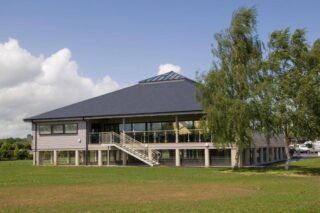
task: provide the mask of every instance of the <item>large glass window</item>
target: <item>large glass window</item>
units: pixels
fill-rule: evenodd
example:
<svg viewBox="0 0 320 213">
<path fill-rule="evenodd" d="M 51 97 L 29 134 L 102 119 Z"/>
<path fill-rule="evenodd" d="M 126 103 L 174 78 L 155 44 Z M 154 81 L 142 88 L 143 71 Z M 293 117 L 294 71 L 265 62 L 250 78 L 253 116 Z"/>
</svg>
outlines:
<svg viewBox="0 0 320 213">
<path fill-rule="evenodd" d="M 162 122 L 162 130 L 174 130 L 174 124 L 176 123 L 172 122 Z"/>
<path fill-rule="evenodd" d="M 187 129 L 193 129 L 194 128 L 193 123 L 193 121 L 181 121 L 183 122 L 179 122 L 179 128 L 182 129 L 186 128 Z"/>
<path fill-rule="evenodd" d="M 77 134 L 78 129 L 78 125 L 76 124 L 65 124 L 65 133 L 68 134 Z"/>
<path fill-rule="evenodd" d="M 156 122 L 158 123 L 152 123 L 152 130 L 161 130 L 161 122 Z"/>
<path fill-rule="evenodd" d="M 57 125 L 52 125 L 52 133 L 55 134 L 63 134 L 63 125 L 61 124 Z"/>
<path fill-rule="evenodd" d="M 146 131 L 146 124 L 144 123 L 133 123 L 133 131 Z"/>
<path fill-rule="evenodd" d="M 133 124 L 129 123 L 124 125 L 122 124 L 120 124 L 119 127 L 120 131 L 126 130 L 124 131 L 132 131 L 132 125 Z"/>
<path fill-rule="evenodd" d="M 51 134 L 51 125 L 40 125 L 39 128 L 39 134 L 42 135 L 47 135 Z"/>
</svg>

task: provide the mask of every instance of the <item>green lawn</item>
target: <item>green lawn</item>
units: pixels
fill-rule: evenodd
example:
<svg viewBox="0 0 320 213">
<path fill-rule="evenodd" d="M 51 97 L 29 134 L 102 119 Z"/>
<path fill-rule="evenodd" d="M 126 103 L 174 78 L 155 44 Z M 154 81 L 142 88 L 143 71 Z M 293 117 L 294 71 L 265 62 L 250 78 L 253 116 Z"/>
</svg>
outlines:
<svg viewBox="0 0 320 213">
<path fill-rule="evenodd" d="M 282 168 L 242 170 L 234 171 L 226 169 L 185 168 L 149 167 L 36 167 L 31 165 L 32 161 L 22 161 L 0 162 L 0 212 L 185 212 L 316 212 L 320 212 L 320 158 L 292 163 L 292 170 L 285 172 Z"/>
</svg>

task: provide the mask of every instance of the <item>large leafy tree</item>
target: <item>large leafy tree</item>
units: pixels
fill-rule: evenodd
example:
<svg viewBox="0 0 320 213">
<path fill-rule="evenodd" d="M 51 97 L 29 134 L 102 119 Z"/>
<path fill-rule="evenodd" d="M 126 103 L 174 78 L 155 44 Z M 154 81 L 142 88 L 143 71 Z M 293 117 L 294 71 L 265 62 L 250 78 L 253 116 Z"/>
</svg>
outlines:
<svg viewBox="0 0 320 213">
<path fill-rule="evenodd" d="M 267 64 L 269 75 L 272 79 L 272 84 L 270 84 L 272 103 L 270 106 L 274 120 L 274 124 L 275 128 L 278 133 L 283 133 L 286 147 L 287 158 L 286 169 L 288 169 L 290 160 L 289 147 L 290 138 L 295 137 L 312 139 L 316 138 L 319 133 L 319 103 L 320 99 L 319 92 L 319 56 L 317 51 L 319 51 L 319 45 L 317 41 L 311 51 L 306 41 L 304 30 L 298 29 L 291 34 L 288 28 L 283 30 L 274 31 L 271 35 L 269 43 L 270 52 L 268 57 Z"/>
<path fill-rule="evenodd" d="M 198 87 L 198 97 L 203 106 L 204 110 L 206 114 L 204 122 L 205 128 L 211 135 L 215 143 L 220 143 L 224 145 L 227 143 L 234 143 L 238 146 L 236 157 L 238 167 L 240 165 L 239 157 L 244 147 L 248 147 L 252 142 L 253 131 L 260 128 L 262 123 L 258 121 L 261 117 L 266 117 L 269 107 L 264 107 L 263 113 L 259 112 L 259 105 L 265 105 L 268 101 L 262 104 L 260 95 L 263 87 L 264 75 L 262 67 L 262 44 L 256 31 L 256 8 L 241 8 L 234 12 L 232 18 L 231 25 L 225 31 L 215 34 L 216 46 L 213 50 L 214 60 L 212 69 L 206 74 L 200 76 Z"/>
</svg>

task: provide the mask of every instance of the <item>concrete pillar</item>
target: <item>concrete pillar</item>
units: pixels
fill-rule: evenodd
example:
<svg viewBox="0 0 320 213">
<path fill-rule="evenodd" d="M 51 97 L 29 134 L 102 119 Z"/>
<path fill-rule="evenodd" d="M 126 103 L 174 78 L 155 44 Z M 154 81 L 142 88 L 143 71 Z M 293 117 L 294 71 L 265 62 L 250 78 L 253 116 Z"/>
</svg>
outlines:
<svg viewBox="0 0 320 213">
<path fill-rule="evenodd" d="M 151 162 L 152 160 L 152 149 L 149 148 L 148 151 L 148 158 Z"/>
<path fill-rule="evenodd" d="M 205 162 L 205 166 L 207 169 L 210 165 L 209 153 L 209 149 L 207 146 L 204 151 Z"/>
<path fill-rule="evenodd" d="M 278 147 L 273 148 L 275 149 L 275 160 L 278 161 L 279 160 L 278 157 Z"/>
<path fill-rule="evenodd" d="M 175 128 L 176 126 L 175 131 L 175 142 L 178 143 L 179 143 L 179 123 L 178 116 L 175 116 Z"/>
<path fill-rule="evenodd" d="M 53 165 L 56 166 L 57 164 L 57 150 L 54 150 L 53 153 Z"/>
<path fill-rule="evenodd" d="M 231 167 L 235 168 L 236 167 L 237 167 L 236 157 L 237 149 L 233 148 L 232 150 L 231 148 Z"/>
<path fill-rule="evenodd" d="M 176 164 L 177 167 L 181 166 L 180 157 L 180 151 L 181 150 L 177 149 L 175 150 Z"/>
<path fill-rule="evenodd" d="M 39 166 L 40 165 L 40 161 L 38 160 L 42 159 L 40 157 L 40 151 L 36 151 L 38 152 L 33 152 L 33 158 L 34 164 L 35 166 Z"/>
<path fill-rule="evenodd" d="M 122 153 L 122 157 L 123 165 L 127 165 L 127 153 L 123 152 Z"/>
<path fill-rule="evenodd" d="M 270 155 L 269 152 L 269 147 L 267 147 L 266 150 L 266 163 L 268 163 L 270 158 L 269 155 Z"/>
<path fill-rule="evenodd" d="M 102 166 L 102 150 L 98 150 L 98 166 Z"/>
<path fill-rule="evenodd" d="M 110 163 L 110 146 L 108 146 L 107 149 L 107 164 L 109 167 Z"/>
<path fill-rule="evenodd" d="M 36 158 L 35 153 L 35 151 L 32 152 L 33 156 L 33 164 L 35 167 L 36 161 L 35 156 Z"/>
<path fill-rule="evenodd" d="M 79 166 L 79 150 L 75 150 L 75 166 Z"/>
</svg>

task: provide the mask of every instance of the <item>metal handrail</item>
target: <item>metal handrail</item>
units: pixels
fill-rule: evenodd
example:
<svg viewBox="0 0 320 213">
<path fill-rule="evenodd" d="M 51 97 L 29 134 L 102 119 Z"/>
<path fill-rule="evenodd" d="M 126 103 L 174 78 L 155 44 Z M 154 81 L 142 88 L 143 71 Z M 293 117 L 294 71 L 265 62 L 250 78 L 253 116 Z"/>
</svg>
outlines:
<svg viewBox="0 0 320 213">
<path fill-rule="evenodd" d="M 98 135 L 98 140 L 99 144 L 116 144 L 114 143 L 121 144 L 126 144 L 126 147 L 130 148 L 136 152 L 137 152 L 146 156 L 148 156 L 148 152 L 149 152 L 148 146 L 123 133 L 121 135 L 117 133 L 113 132 L 100 132 L 98 133 L 91 133 L 91 135 Z M 161 154 L 159 151 L 151 149 L 152 156 L 151 157 L 153 161 L 159 162 L 158 161 Z"/>
<path fill-rule="evenodd" d="M 149 130 L 147 131 L 126 131 L 126 133 L 149 133 L 158 132 L 156 133 L 161 132 L 176 132 L 176 130 Z M 200 132 L 204 130 L 202 129 L 187 129 L 190 131 L 198 131 Z M 179 131 L 182 129 L 177 130 Z"/>
<path fill-rule="evenodd" d="M 148 131 L 126 131 L 126 134 L 128 134 L 132 135 L 135 140 L 136 136 L 137 135 L 141 134 L 143 135 L 143 139 L 141 140 L 145 141 L 147 137 L 151 136 L 152 139 L 153 137 L 153 141 L 148 142 L 155 143 L 159 142 L 156 140 L 161 140 L 157 137 L 164 137 L 163 140 L 164 143 L 174 143 L 175 141 L 176 140 L 170 141 L 169 140 L 168 135 L 175 135 L 177 130 L 150 130 Z M 186 137 L 185 140 L 179 142 L 202 142 L 203 130 L 201 129 L 186 129 L 189 131 L 186 133 L 182 133 L 182 129 L 179 130 L 179 136 L 183 136 Z M 191 139 L 191 138 L 194 134 L 195 138 Z"/>
<path fill-rule="evenodd" d="M 124 133 L 122 133 L 122 137 L 124 134 L 125 140 L 123 141 L 122 139 L 122 143 L 126 143 L 130 144 L 133 149 L 133 145 L 137 145 L 138 146 L 143 150 L 144 150 L 144 154 L 147 155 L 148 155 L 149 149 L 147 148 L 149 147 L 144 144 L 127 135 Z M 152 160 L 154 160 L 158 162 L 159 158 L 161 154 L 159 151 L 151 149 L 152 156 Z M 118 133 L 113 133 L 116 134 Z M 120 134 L 119 136 L 121 137 Z"/>
</svg>

